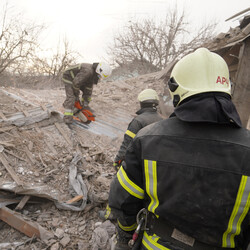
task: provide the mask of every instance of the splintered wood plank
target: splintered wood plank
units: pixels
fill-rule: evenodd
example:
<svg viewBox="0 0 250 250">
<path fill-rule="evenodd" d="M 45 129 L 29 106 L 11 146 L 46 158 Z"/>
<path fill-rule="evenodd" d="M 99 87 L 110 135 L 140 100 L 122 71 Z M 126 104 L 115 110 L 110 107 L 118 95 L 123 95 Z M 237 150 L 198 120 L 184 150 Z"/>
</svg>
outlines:
<svg viewBox="0 0 250 250">
<path fill-rule="evenodd" d="M 9 164 L 7 160 L 2 152 L 0 152 L 0 160 L 4 166 L 5 168 L 11 176 L 15 182 L 19 185 L 20 185 L 24 184 L 22 182 L 16 174 L 12 167 Z"/>
<path fill-rule="evenodd" d="M 17 205 L 15 209 L 16 211 L 21 210 L 22 210 L 26 203 L 27 203 L 31 196 L 27 195 L 25 195 L 21 200 L 18 205 Z"/>
<path fill-rule="evenodd" d="M 32 154 L 29 150 L 27 146 L 24 146 L 24 148 L 25 152 L 32 164 L 35 164 L 35 160 L 33 159 L 33 155 Z"/>
<path fill-rule="evenodd" d="M 71 204 L 80 200 L 83 199 L 83 195 L 80 195 L 76 196 L 70 200 L 69 200 L 65 203 L 70 204 Z"/>
<path fill-rule="evenodd" d="M 59 123 L 54 123 L 56 127 L 62 135 L 67 142 L 68 144 L 72 146 L 72 143 L 70 139 L 64 131 Z"/>
<path fill-rule="evenodd" d="M 6 132 L 16 127 L 12 126 L 7 126 L 9 127 L 4 127 L 0 128 L 0 133 Z"/>
<path fill-rule="evenodd" d="M 31 153 L 26 145 L 23 146 L 23 147 L 26 154 L 28 158 L 32 164 L 35 164 L 35 159 L 34 161 L 33 157 L 32 153 Z M 15 129 L 14 131 L 13 129 L 13 135 L 18 136 L 16 137 L 20 137 L 20 136 Z"/>
<path fill-rule="evenodd" d="M 42 103 L 41 108 L 45 111 L 47 111 L 47 107 L 43 104 Z"/>
<path fill-rule="evenodd" d="M 4 208 L 0 208 L 0 219 L 6 223 L 24 234 L 29 237 L 36 237 L 41 239 L 42 240 L 47 240 L 52 238 L 53 234 L 52 233 L 48 231 L 37 223 L 30 221 L 25 220 L 20 214 L 6 207 L 2 207 Z"/>
<path fill-rule="evenodd" d="M 29 114 L 26 110 L 22 110 L 22 111 L 27 118 L 29 115 Z"/>
<path fill-rule="evenodd" d="M 17 155 L 6 149 L 4 149 L 4 152 L 13 156 L 23 161 L 28 162 L 27 160 L 21 157 L 20 157 Z"/>
<path fill-rule="evenodd" d="M 5 121 L 7 121 L 7 119 L 1 110 L 0 113 L 0 117 Z"/>
</svg>

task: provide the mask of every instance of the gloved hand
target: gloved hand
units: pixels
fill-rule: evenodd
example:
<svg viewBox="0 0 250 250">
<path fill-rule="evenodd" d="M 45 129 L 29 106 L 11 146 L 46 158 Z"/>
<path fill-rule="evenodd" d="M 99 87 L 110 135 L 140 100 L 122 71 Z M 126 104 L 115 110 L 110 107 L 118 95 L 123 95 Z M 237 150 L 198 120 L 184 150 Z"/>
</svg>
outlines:
<svg viewBox="0 0 250 250">
<path fill-rule="evenodd" d="M 123 160 L 119 160 L 114 162 L 113 161 L 113 166 L 117 172 L 118 172 L 121 166 Z"/>
</svg>

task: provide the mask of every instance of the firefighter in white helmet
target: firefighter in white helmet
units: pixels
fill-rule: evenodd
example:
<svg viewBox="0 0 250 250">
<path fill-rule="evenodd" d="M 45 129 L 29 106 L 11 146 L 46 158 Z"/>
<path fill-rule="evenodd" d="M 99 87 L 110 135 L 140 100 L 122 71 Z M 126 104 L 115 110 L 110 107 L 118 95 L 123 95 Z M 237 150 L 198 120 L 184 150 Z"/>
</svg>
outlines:
<svg viewBox="0 0 250 250">
<path fill-rule="evenodd" d="M 84 109 L 89 109 L 90 111 L 89 102 L 90 102 L 94 84 L 97 84 L 100 79 L 106 79 L 112 74 L 112 70 L 108 64 L 104 62 L 97 63 L 90 64 L 86 63 L 83 63 L 75 65 L 66 69 L 63 74 L 62 80 L 65 86 L 66 95 L 66 99 L 63 104 L 65 109 L 64 118 L 65 123 L 69 124 L 73 122 L 74 108 L 75 110 L 74 103 L 79 100 L 80 89 L 82 93 L 81 103 Z"/>
<path fill-rule="evenodd" d="M 157 112 L 157 107 L 159 103 L 159 97 L 156 91 L 152 89 L 146 89 L 141 91 L 138 96 L 138 100 L 140 105 L 140 109 L 136 112 L 137 116 L 130 122 L 126 131 L 124 135 L 124 139 L 116 156 L 115 157 L 113 165 L 117 171 L 118 171 L 125 157 L 125 154 L 128 146 L 140 129 L 152 123 L 162 120 L 161 115 Z M 103 219 L 113 219 L 114 217 L 109 207 L 107 205 L 106 210 L 99 212 L 99 216 Z"/>
<path fill-rule="evenodd" d="M 109 205 L 113 213 L 117 215 L 119 228 L 115 250 L 123 250 L 130 249 L 127 243 L 140 245 L 137 249 L 156 249 L 201 250 L 246 249 L 250 239 L 250 163 L 250 131 L 242 127 L 240 119 L 235 107 L 231 100 L 231 89 L 227 64 L 222 57 L 204 48 L 201 48 L 182 58 L 174 67 L 168 84 L 175 108 L 174 112 L 169 118 L 150 125 L 140 130 L 127 149 L 125 159 L 126 164 L 121 167 L 111 185 L 109 197 Z M 139 233 L 139 237 L 136 241 L 136 233 L 131 241 L 134 232 Z"/>
</svg>

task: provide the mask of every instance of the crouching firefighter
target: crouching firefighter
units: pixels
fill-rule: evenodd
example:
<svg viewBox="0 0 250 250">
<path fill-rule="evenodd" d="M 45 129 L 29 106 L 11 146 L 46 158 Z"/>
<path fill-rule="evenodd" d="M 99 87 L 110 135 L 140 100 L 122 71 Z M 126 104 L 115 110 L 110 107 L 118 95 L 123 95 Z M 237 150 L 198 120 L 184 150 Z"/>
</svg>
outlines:
<svg viewBox="0 0 250 250">
<path fill-rule="evenodd" d="M 94 63 L 93 64 L 83 63 L 75 65 L 66 69 L 63 74 L 62 81 L 65 86 L 66 98 L 63 104 L 64 109 L 65 107 L 64 118 L 64 122 L 70 125 L 73 121 L 73 115 L 80 112 L 78 106 L 82 106 L 82 108 L 88 110 L 92 111 L 89 105 L 90 102 L 94 84 L 97 84 L 100 79 L 107 79 L 111 74 L 112 70 L 109 65 L 104 62 Z M 82 91 L 82 97 L 83 98 L 79 99 L 80 91 Z"/>
<path fill-rule="evenodd" d="M 139 249 L 168 250 L 198 250 L 247 249 L 249 241 L 250 223 L 250 132 L 241 126 L 241 122 L 236 109 L 231 100 L 231 87 L 229 79 L 229 71 L 226 63 L 222 57 L 204 48 L 201 48 L 182 58 L 173 68 L 168 84 L 175 109 L 170 118 L 152 124 L 140 130 L 127 149 L 124 164 L 120 168 L 115 179 L 111 183 L 109 198 L 109 205 L 113 213 L 117 214 L 118 224 L 115 250 L 123 250 L 130 249 L 131 242 L 140 243 Z M 144 220 L 142 240 L 133 235 L 138 229 L 141 220 Z M 146 210 L 147 216 L 137 216 L 138 212 Z"/>
</svg>

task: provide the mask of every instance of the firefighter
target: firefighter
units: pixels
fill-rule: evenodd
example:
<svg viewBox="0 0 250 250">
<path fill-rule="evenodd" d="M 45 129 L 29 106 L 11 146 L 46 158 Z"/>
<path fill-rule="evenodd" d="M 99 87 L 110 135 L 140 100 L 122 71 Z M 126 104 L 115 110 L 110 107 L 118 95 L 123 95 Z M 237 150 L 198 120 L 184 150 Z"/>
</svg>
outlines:
<svg viewBox="0 0 250 250">
<path fill-rule="evenodd" d="M 155 122 L 162 120 L 161 115 L 157 112 L 157 107 L 159 103 L 159 97 L 155 90 L 151 89 L 146 89 L 139 93 L 137 98 L 140 105 L 140 109 L 136 112 L 137 116 L 130 122 L 126 131 L 124 135 L 124 138 L 119 150 L 114 160 L 113 167 L 118 171 L 125 157 L 126 150 L 128 146 L 133 139 L 136 135 L 139 130 L 148 125 Z M 107 205 L 106 210 L 98 212 L 101 219 L 114 219 L 114 215 L 111 213 L 111 209 Z"/>
<path fill-rule="evenodd" d="M 231 85 L 229 79 L 229 71 L 226 63 L 222 57 L 204 48 L 200 48 L 184 57 L 174 66 L 168 83 L 174 106 L 174 113 L 167 119 L 150 125 L 140 130 L 126 151 L 125 164 L 119 170 L 116 177 L 111 184 L 109 198 L 109 205 L 118 218 L 118 226 L 115 250 L 129 250 L 128 243 L 136 229 L 137 235 L 139 230 L 137 221 L 146 223 L 139 226 L 143 229 L 140 249 L 169 250 L 191 250 L 246 249 L 249 241 L 250 217 L 250 131 L 242 127 L 239 115 L 231 99 Z M 144 211 L 141 220 L 138 211 Z M 131 245 L 135 242 L 130 241 Z"/>
<path fill-rule="evenodd" d="M 157 107 L 159 103 L 159 99 L 158 95 L 155 90 L 151 89 L 146 89 L 139 93 L 138 98 L 137 98 L 140 104 L 140 109 L 136 112 L 137 116 L 130 122 L 126 131 L 124 135 L 124 138 L 119 150 L 114 160 L 113 166 L 118 170 L 123 160 L 124 160 L 126 151 L 129 144 L 133 139 L 136 135 L 139 130 L 148 125 L 157 121 L 162 120 L 162 119 L 161 115 L 157 112 Z"/>
<path fill-rule="evenodd" d="M 74 108 L 75 101 L 79 101 L 80 90 L 82 91 L 82 95 L 81 102 L 84 109 L 90 110 L 89 103 L 91 101 L 91 97 L 94 84 L 97 84 L 100 79 L 106 79 L 110 76 L 112 71 L 109 65 L 103 62 L 95 63 L 91 64 L 85 63 L 75 65 L 66 69 L 63 74 L 62 80 L 65 86 L 66 95 L 66 99 L 63 104 L 64 109 L 65 107 L 64 119 L 64 123 L 71 124 L 73 120 Z"/>
</svg>

